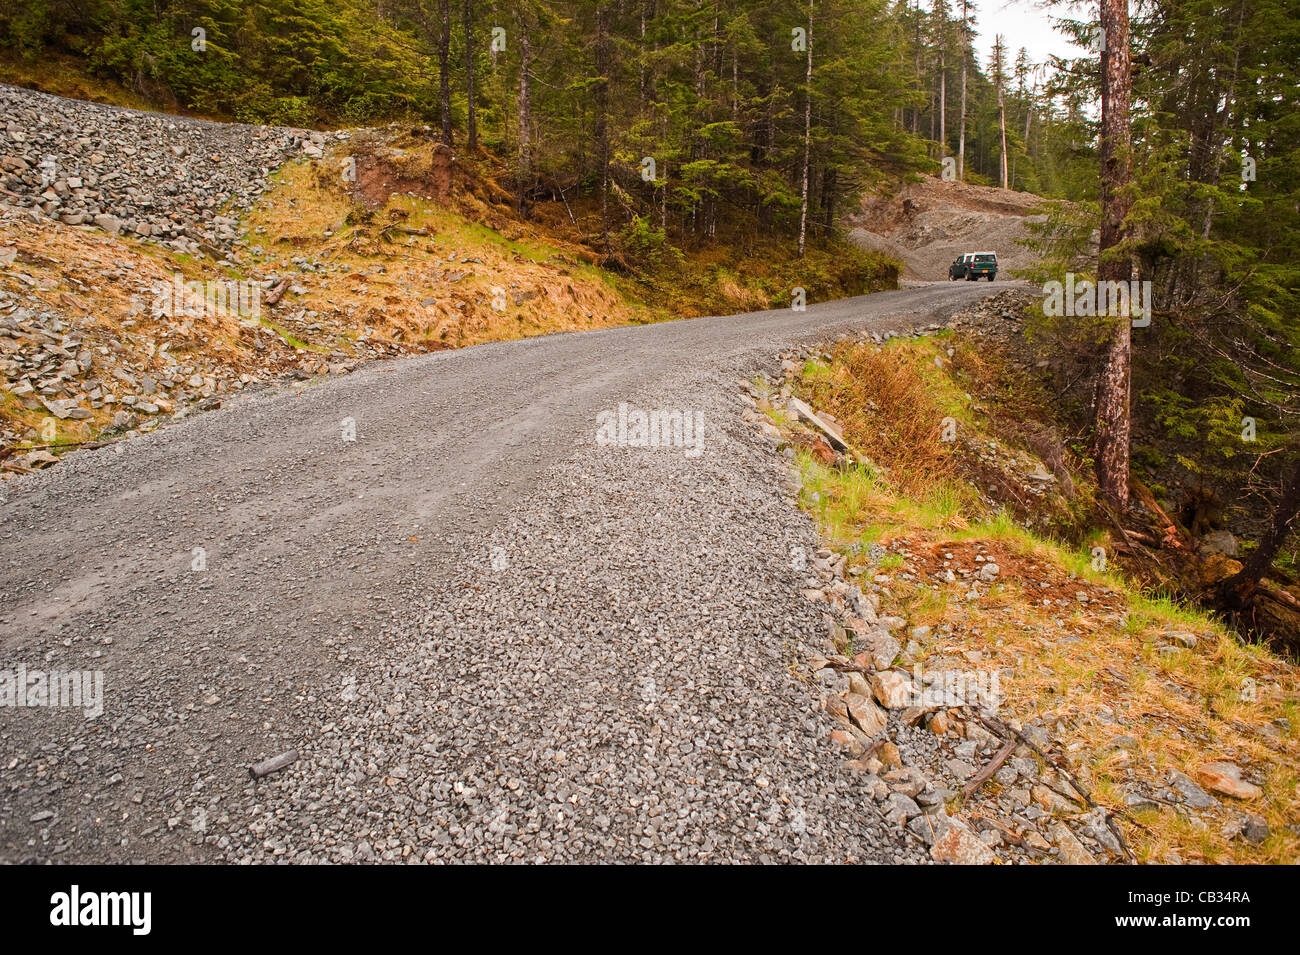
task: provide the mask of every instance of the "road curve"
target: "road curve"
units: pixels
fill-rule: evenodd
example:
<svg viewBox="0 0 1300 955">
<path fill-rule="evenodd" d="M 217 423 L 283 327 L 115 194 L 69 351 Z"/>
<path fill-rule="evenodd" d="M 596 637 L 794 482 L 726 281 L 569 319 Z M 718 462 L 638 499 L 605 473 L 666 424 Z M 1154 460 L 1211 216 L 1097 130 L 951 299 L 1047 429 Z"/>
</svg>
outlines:
<svg viewBox="0 0 1300 955">
<path fill-rule="evenodd" d="M 0 707 L 0 862 L 275 861 L 919 861 L 830 755 L 814 695 L 790 673 L 800 645 L 820 646 L 821 620 L 799 595 L 790 548 L 813 546 L 813 528 L 782 491 L 783 462 L 741 422 L 733 379 L 766 367 L 789 345 L 867 329 L 904 329 L 939 321 L 1005 285 L 940 284 L 785 310 L 548 336 L 368 365 L 349 376 L 243 394 L 221 408 L 0 487 L 0 670 L 103 671 L 103 713 L 92 719 L 73 709 Z M 630 407 L 686 409 L 704 421 L 703 453 L 597 445 L 597 414 Z M 247 766 L 293 747 L 300 755 L 289 768 L 253 782 Z M 345 418 L 355 423 L 356 441 L 342 441 Z"/>
</svg>

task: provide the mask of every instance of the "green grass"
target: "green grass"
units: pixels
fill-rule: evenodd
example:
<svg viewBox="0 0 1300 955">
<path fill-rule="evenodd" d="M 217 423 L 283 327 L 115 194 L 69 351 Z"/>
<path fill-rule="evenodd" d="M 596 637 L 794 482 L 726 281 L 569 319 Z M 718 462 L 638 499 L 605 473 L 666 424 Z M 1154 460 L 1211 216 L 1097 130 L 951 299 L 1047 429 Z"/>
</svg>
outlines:
<svg viewBox="0 0 1300 955">
<path fill-rule="evenodd" d="M 1216 628 L 1204 612 L 1192 606 L 1182 603 L 1167 595 L 1134 592 L 1129 595 L 1130 612 L 1126 627 L 1129 633 L 1136 633 L 1156 625 L 1176 626 L 1194 629 Z"/>
<path fill-rule="evenodd" d="M 284 327 L 262 316 L 258 322 L 263 326 L 273 331 L 292 347 L 297 349 L 327 354 L 333 350 L 325 346 L 312 344 L 298 339 Z"/>
<path fill-rule="evenodd" d="M 815 359 L 811 359 L 806 360 L 801 371 L 801 375 L 804 381 L 815 381 L 829 379 L 832 374 L 831 368 L 827 365 Z"/>
</svg>

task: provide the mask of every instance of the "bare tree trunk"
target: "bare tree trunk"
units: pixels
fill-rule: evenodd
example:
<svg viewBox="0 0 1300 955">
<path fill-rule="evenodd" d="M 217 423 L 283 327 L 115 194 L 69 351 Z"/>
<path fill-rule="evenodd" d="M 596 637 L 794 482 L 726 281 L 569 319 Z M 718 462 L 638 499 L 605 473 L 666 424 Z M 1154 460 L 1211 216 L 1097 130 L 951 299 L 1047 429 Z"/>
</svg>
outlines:
<svg viewBox="0 0 1300 955">
<path fill-rule="evenodd" d="M 1222 113 L 1225 125 L 1230 125 L 1235 104 L 1236 88 L 1240 62 L 1240 38 L 1245 6 L 1244 0 L 1239 5 L 1237 22 L 1233 45 L 1234 49 L 1233 63 Z M 1222 165 L 1223 151 L 1221 144 L 1216 139 L 1218 113 L 1211 116 L 1209 140 L 1207 144 L 1214 152 L 1211 176 L 1207 177 L 1210 184 L 1217 186 Z M 1214 213 L 1214 200 L 1211 196 L 1207 198 L 1202 228 L 1202 239 L 1209 239 Z"/>
<path fill-rule="evenodd" d="M 733 44 L 732 51 L 732 115 L 734 120 L 738 117 L 739 109 L 739 91 L 738 68 L 738 48 Z"/>
<path fill-rule="evenodd" d="M 806 40 L 806 71 L 803 160 L 802 165 L 801 209 L 798 245 L 798 254 L 801 258 L 805 255 L 809 189 L 810 149 L 811 133 L 811 91 L 813 64 L 813 28 L 814 0 L 808 0 L 808 24 Z"/>
<path fill-rule="evenodd" d="M 997 87 L 997 98 L 999 113 L 1001 148 L 1000 170 L 1001 176 L 1001 188 L 1005 190 L 1008 188 L 1008 176 L 1005 109 L 1004 100 L 1003 79 L 1000 67 L 1002 59 L 1001 35 L 994 38 L 997 49 L 995 56 L 995 61 L 999 66 L 995 79 Z"/>
<path fill-rule="evenodd" d="M 462 15 L 465 43 L 467 104 L 467 125 L 468 147 L 472 152 L 477 149 L 478 138 L 477 131 L 475 64 L 473 33 L 472 0 L 463 0 Z"/>
<path fill-rule="evenodd" d="M 945 51 L 941 48 L 940 55 L 940 67 L 939 78 L 940 82 L 939 103 L 939 141 L 941 145 L 940 158 L 942 159 L 946 154 L 947 147 L 946 134 L 946 82 Z"/>
<path fill-rule="evenodd" d="M 921 24 L 919 0 L 916 0 L 914 14 L 914 86 L 918 94 L 921 87 Z M 914 136 L 919 135 L 919 106 L 914 104 L 912 110 L 912 126 L 911 131 Z"/>
<path fill-rule="evenodd" d="M 609 115 L 609 68 L 608 6 L 603 2 L 597 5 L 596 14 L 595 63 L 596 69 L 596 138 L 599 150 L 601 207 L 601 229 L 603 242 L 609 251 L 609 231 L 608 208 L 610 159 Z"/>
<path fill-rule="evenodd" d="M 1101 281 L 1131 281 L 1131 257 L 1111 253 L 1126 237 L 1125 221 L 1132 203 L 1128 191 L 1131 177 L 1130 66 L 1128 0 L 1101 0 L 1100 18 L 1105 44 L 1101 54 L 1102 112 L 1100 141 L 1101 223 L 1098 276 Z M 1097 389 L 1096 413 L 1097 427 L 1094 449 L 1099 486 L 1107 504 L 1121 512 L 1127 508 L 1129 493 L 1131 353 L 1131 320 L 1128 314 L 1118 315 Z"/>
<path fill-rule="evenodd" d="M 639 64 L 639 103 L 642 110 L 645 108 L 647 87 L 647 71 L 644 51 L 647 25 L 647 10 L 648 2 L 643 2 L 640 7 L 639 20 L 639 34 L 641 53 Z"/>
<path fill-rule="evenodd" d="M 531 177 L 531 94 L 530 89 L 531 45 L 528 24 L 521 20 L 520 42 L 521 58 L 518 101 L 519 133 L 518 156 L 518 200 L 520 212 L 526 214 L 525 190 Z"/>
<path fill-rule="evenodd" d="M 936 141 L 936 124 L 937 120 L 936 99 L 936 91 L 932 85 L 929 89 L 929 137 L 931 141 Z"/>
<path fill-rule="evenodd" d="M 966 128 L 967 104 L 967 72 L 969 56 L 968 9 L 967 0 L 963 0 L 962 7 L 962 73 L 960 119 L 959 146 L 957 167 L 958 173 L 958 179 L 964 182 L 964 167 Z"/>
<path fill-rule="evenodd" d="M 439 0 L 439 25 L 438 48 L 440 95 L 441 141 L 445 145 L 451 146 L 453 142 L 450 93 L 450 43 L 451 27 L 450 0 Z"/>
<path fill-rule="evenodd" d="M 824 213 L 824 234 L 830 236 L 834 228 L 834 217 L 835 195 L 837 184 L 837 169 L 833 166 L 828 166 L 823 173 L 821 192 L 821 200 Z"/>
</svg>

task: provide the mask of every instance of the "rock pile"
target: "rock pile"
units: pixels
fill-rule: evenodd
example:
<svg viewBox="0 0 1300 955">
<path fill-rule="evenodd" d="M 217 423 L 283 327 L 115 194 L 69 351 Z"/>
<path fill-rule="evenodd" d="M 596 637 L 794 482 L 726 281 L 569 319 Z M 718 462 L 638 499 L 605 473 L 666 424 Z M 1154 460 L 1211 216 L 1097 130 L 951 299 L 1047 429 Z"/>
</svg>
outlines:
<svg viewBox="0 0 1300 955">
<path fill-rule="evenodd" d="M 14 401 L 0 418 L 0 470 L 20 473 L 57 462 L 50 450 L 152 428 L 165 419 L 220 406 L 222 396 L 270 378 L 348 372 L 359 360 L 390 353 L 360 340 L 345 353 L 319 348 L 307 352 L 292 335 L 256 322 L 230 323 L 206 314 L 199 318 L 156 307 L 159 291 L 174 282 L 176 274 L 126 238 L 159 243 L 174 252 L 230 262 L 243 260 L 238 219 L 267 188 L 271 172 L 296 155 L 318 160 L 332 141 L 348 134 L 229 124 L 116 108 L 0 85 L 0 385 Z M 279 317 L 286 328 L 308 327 L 337 343 L 347 330 L 299 308 Z M 250 297 L 290 280 L 276 273 L 248 281 Z M 301 274 L 314 266 L 294 260 Z"/>
<path fill-rule="evenodd" d="M 59 460 L 52 452 L 87 441 L 104 441 L 139 430 L 150 430 L 166 420 L 217 407 L 225 396 L 269 379 L 344 373 L 378 352 L 358 343 L 347 352 L 299 349 L 272 327 L 226 315 L 160 314 L 153 306 L 154 292 L 171 278 L 159 262 L 110 236 L 85 232 L 52 222 L 33 223 L 25 211 L 0 208 L 0 253 L 9 265 L 0 269 L 0 393 L 7 398 L 0 421 L 0 476 L 48 466 Z M 343 330 L 330 327 L 332 341 L 340 340 Z"/>
<path fill-rule="evenodd" d="M 193 254 L 208 251 L 218 254 L 237 240 L 237 214 L 261 194 L 271 171 L 295 155 L 321 156 L 328 134 L 292 129 L 220 123 L 111 107 L 0 85 L 0 114 L 5 118 L 0 134 L 0 199 L 69 225 L 93 225 L 108 232 L 155 239 L 173 250 Z"/>
</svg>

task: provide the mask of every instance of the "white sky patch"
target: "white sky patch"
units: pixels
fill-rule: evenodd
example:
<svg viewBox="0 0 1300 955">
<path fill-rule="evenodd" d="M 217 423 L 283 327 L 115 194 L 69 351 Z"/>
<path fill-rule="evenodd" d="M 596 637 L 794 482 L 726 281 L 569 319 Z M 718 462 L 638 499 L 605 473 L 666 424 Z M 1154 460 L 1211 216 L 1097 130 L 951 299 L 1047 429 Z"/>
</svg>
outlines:
<svg viewBox="0 0 1300 955">
<path fill-rule="evenodd" d="M 1007 48 L 1007 63 L 1010 70 L 1020 47 L 1026 48 L 1033 63 L 1044 63 L 1050 55 L 1077 57 L 1083 52 L 1052 26 L 1052 18 L 1087 19 L 1089 10 L 1095 18 L 1096 4 L 1070 3 L 1049 4 L 1039 0 L 976 0 L 976 32 L 974 45 L 984 69 L 990 65 L 995 36 L 1001 33 Z M 960 16 L 960 0 L 954 2 L 954 14 Z"/>
</svg>

